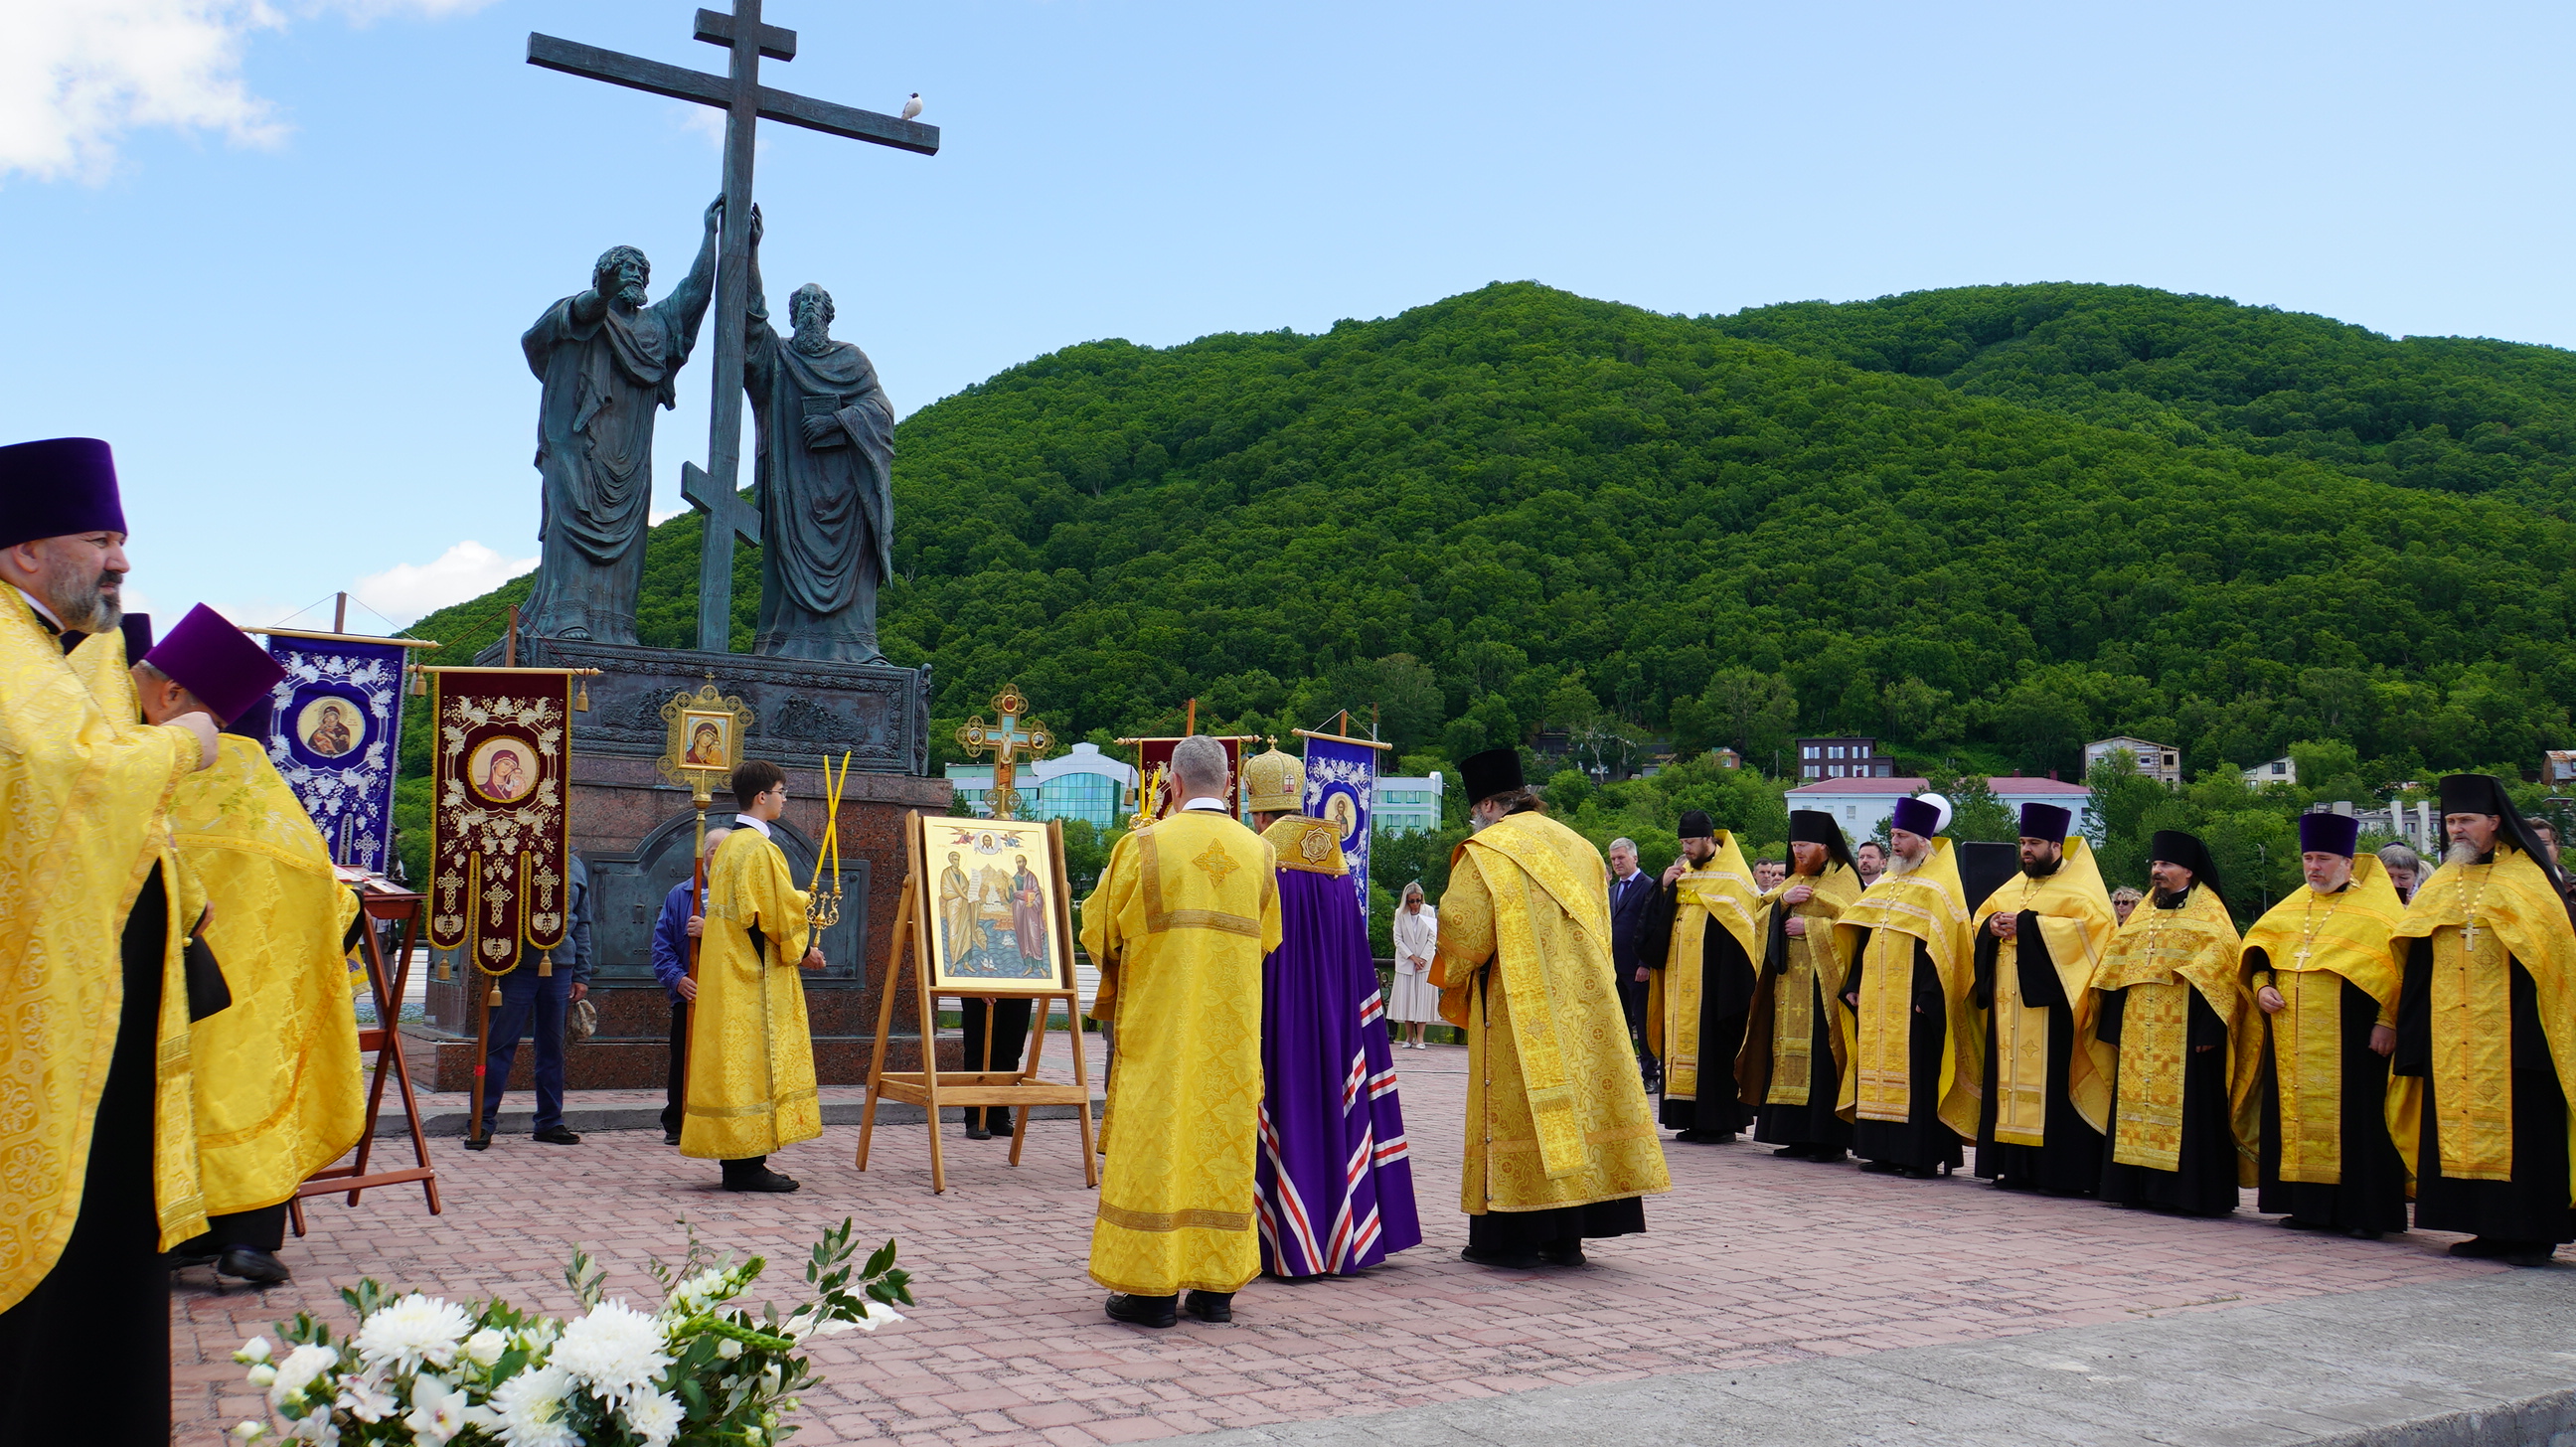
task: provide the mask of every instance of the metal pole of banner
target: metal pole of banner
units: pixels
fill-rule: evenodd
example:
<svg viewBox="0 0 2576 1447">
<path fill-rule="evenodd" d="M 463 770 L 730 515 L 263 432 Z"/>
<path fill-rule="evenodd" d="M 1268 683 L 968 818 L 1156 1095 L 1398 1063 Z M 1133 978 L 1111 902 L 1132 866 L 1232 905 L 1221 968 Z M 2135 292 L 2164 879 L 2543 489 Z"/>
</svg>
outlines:
<svg viewBox="0 0 2576 1447">
<path fill-rule="evenodd" d="M 504 642 L 503 668 L 515 668 L 518 635 L 520 626 L 520 613 L 518 605 L 513 604 L 508 607 L 507 626 Z"/>
</svg>

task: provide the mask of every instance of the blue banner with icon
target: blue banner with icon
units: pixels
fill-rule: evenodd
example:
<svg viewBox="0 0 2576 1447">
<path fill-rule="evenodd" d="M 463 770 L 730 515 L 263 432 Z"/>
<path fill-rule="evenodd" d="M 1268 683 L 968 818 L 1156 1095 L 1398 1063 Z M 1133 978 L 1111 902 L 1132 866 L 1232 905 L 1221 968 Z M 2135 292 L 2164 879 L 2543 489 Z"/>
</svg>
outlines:
<svg viewBox="0 0 2576 1447">
<path fill-rule="evenodd" d="M 287 672 L 272 693 L 265 741 L 268 757 L 320 829 L 336 863 L 382 872 L 392 870 L 393 801 L 406 649 L 399 645 L 270 636 L 269 653 Z"/>
<path fill-rule="evenodd" d="M 1334 822 L 1339 828 L 1341 846 L 1365 917 L 1369 902 L 1369 844 L 1377 749 L 1364 745 L 1308 736 L 1305 740 L 1305 814 Z"/>
</svg>

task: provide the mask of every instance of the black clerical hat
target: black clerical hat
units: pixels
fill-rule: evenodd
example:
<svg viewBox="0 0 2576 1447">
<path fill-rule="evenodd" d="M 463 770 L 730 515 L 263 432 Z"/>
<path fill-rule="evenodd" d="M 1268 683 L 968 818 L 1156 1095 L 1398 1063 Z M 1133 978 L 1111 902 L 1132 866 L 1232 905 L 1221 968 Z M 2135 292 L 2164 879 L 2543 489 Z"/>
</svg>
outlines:
<svg viewBox="0 0 2576 1447">
<path fill-rule="evenodd" d="M 2301 815 L 2299 819 L 2300 846 L 2303 853 L 2321 852 L 2335 854 L 2351 859 L 2355 854 L 2360 823 L 2354 816 L 2327 812 L 2315 812 Z"/>
<path fill-rule="evenodd" d="M 1843 832 L 1831 814 L 1822 810 L 1792 810 L 1789 815 L 1791 841 L 1821 844 L 1831 847 L 1844 842 Z"/>
<path fill-rule="evenodd" d="M 1916 797 L 1896 799 L 1893 807 L 1891 827 L 1929 838 L 1938 833 L 1940 821 L 1939 806 Z"/>
<path fill-rule="evenodd" d="M 2205 886 L 2223 902 L 2224 895 L 2206 847 L 2195 835 L 2179 830 L 2157 830 L 2151 837 L 2149 859 L 2178 865 L 2192 872 L 2195 884 Z"/>
<path fill-rule="evenodd" d="M 2441 812 L 2446 815 L 2458 813 L 2504 815 L 2508 808 L 2498 781 L 2490 776 L 2479 774 L 2452 774 L 2441 779 L 2439 786 Z"/>
<path fill-rule="evenodd" d="M 127 533 L 111 449 L 105 441 L 67 436 L 0 447 L 0 548 L 40 539 L 103 532 Z"/>
<path fill-rule="evenodd" d="M 1703 810 L 1689 809 L 1680 814 L 1676 830 L 1678 837 L 1685 839 L 1696 838 L 1713 838 L 1716 829 L 1711 816 Z"/>
<path fill-rule="evenodd" d="M 2061 842 L 2068 837 L 2068 829 L 2072 816 L 2068 809 L 2037 802 L 2022 805 L 2019 830 L 2020 837 L 2046 839 L 2053 842 Z"/>
<path fill-rule="evenodd" d="M 1518 751 L 1514 748 L 1506 747 L 1484 751 L 1459 761 L 1460 776 L 1470 806 L 1497 795 L 1526 787 Z"/>
</svg>

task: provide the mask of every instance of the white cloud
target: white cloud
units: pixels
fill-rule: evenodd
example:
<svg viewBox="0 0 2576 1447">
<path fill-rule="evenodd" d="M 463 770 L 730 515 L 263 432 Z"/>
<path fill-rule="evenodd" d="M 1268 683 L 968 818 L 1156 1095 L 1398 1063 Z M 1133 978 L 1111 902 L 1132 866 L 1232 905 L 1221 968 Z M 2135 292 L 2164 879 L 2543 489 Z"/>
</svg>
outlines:
<svg viewBox="0 0 2576 1447">
<path fill-rule="evenodd" d="M 406 563 L 358 579 L 352 597 L 399 625 L 406 625 L 427 613 L 480 595 L 536 567 L 538 558 L 508 559 L 476 540 L 458 542 L 433 562 L 418 565 Z"/>
<path fill-rule="evenodd" d="M 281 141 L 288 129 L 270 102 L 250 92 L 240 72 L 251 35 L 331 10 L 359 23 L 397 14 L 445 15 L 478 9 L 490 0 L 102 0 L 35 0 L 4 6 L 9 42 L 0 48 L 0 176 L 19 171 L 43 181 L 71 177 L 96 183 L 112 170 L 120 140 L 131 130 L 147 127 L 216 131 L 234 145 L 267 146 Z"/>
</svg>

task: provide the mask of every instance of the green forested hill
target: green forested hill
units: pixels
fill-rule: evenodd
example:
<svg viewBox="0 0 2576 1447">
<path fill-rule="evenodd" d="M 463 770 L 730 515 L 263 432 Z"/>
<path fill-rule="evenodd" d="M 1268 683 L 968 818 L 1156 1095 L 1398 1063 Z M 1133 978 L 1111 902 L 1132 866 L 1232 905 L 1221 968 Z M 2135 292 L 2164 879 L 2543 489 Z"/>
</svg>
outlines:
<svg viewBox="0 0 2576 1447">
<path fill-rule="evenodd" d="M 1218 335 L 1166 350 L 1095 341 L 1044 356 L 911 415 L 897 433 L 898 573 L 881 600 L 886 648 L 899 662 L 937 661 L 941 733 L 1016 680 L 1063 737 L 1146 726 L 1199 697 L 1203 722 L 1277 733 L 1375 702 L 1402 748 L 1454 756 L 1548 726 L 1735 743 L 1762 766 L 1791 731 L 1863 731 L 1965 767 L 2074 768 L 2082 740 L 2117 730 L 2181 743 L 2194 770 L 2276 756 L 2297 740 L 2345 739 L 2373 775 L 2526 761 L 2564 740 L 2576 675 L 2568 571 L 2576 526 L 2535 503 L 2567 497 L 2576 358 L 2541 347 L 2386 339 L 2326 321 L 2132 288 L 2006 287 L 1685 320 L 1524 284 L 1504 284 L 1319 335 Z M 656 530 L 645 617 L 650 642 L 687 641 L 698 529 L 688 517 Z M 422 620 L 420 633 L 468 645 L 498 596 Z M 746 551 L 736 601 L 745 643 L 757 573 Z"/>
</svg>

